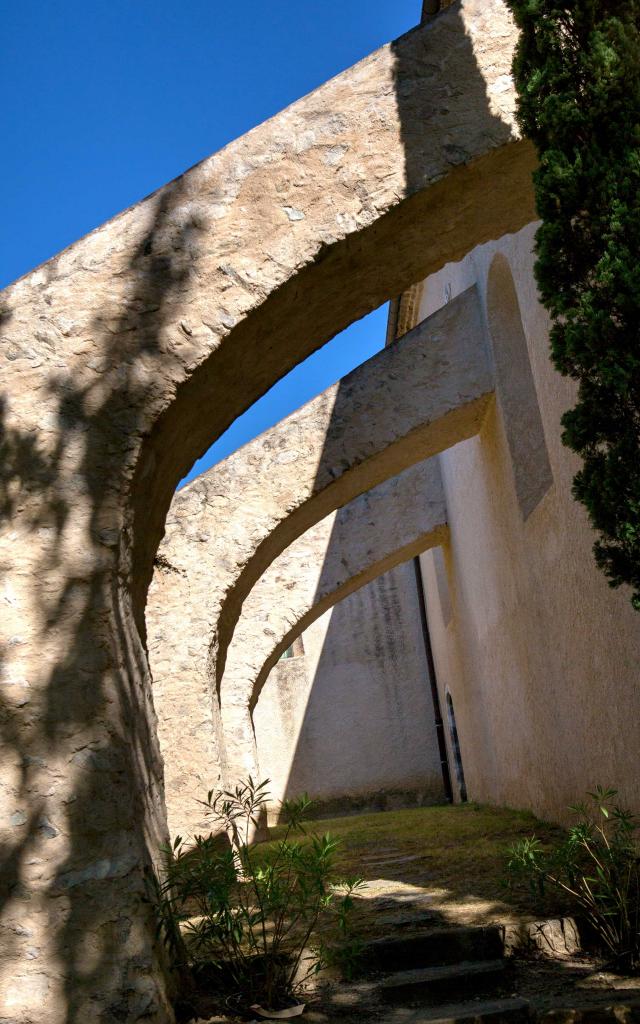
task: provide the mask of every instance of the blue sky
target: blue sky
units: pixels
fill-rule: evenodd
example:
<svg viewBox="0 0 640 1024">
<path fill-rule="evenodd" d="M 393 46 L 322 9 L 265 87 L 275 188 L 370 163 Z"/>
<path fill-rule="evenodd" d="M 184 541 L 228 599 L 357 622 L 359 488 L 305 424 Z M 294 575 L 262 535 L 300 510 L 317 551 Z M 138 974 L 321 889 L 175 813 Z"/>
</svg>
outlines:
<svg viewBox="0 0 640 1024">
<path fill-rule="evenodd" d="M 98 225 L 381 45 L 414 26 L 419 19 L 421 0 L 277 0 L 231 4 L 208 0 L 64 0 L 60 3 L 4 0 L 0 7 L 0 93 L 3 97 L 2 156 L 0 163 L 0 288 L 14 280 Z M 382 309 L 349 329 L 291 374 L 241 418 L 198 465 L 198 472 L 279 419 L 378 350 L 384 342 L 385 314 Z"/>
</svg>

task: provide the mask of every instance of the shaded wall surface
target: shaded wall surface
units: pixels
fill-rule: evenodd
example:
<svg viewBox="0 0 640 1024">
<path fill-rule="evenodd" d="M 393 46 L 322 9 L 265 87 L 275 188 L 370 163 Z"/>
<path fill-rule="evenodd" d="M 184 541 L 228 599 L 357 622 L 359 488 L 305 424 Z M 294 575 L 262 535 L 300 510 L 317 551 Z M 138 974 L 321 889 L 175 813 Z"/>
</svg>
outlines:
<svg viewBox="0 0 640 1024">
<path fill-rule="evenodd" d="M 272 670 L 261 693 L 253 715 L 261 772 L 272 780 L 271 793 L 278 799 L 310 793 L 323 813 L 348 813 L 353 810 L 392 808 L 434 802 L 444 798 L 424 644 L 413 565 L 410 561 L 394 568 L 341 601 L 303 633 L 305 655 L 281 660 Z"/>
<path fill-rule="evenodd" d="M 594 565 L 591 549 L 594 539 L 583 508 L 571 499 L 571 482 L 579 461 L 560 443 L 560 416 L 573 402 L 573 385 L 553 371 L 548 354 L 548 318 L 538 300 L 532 270 L 533 226 L 476 249 L 462 263 L 447 266 L 424 283 L 421 317 L 475 282 L 483 296 L 496 369 L 496 398 L 479 435 L 440 455 L 451 538 L 442 548 L 421 556 L 432 640 L 443 708 L 448 690 L 453 699 L 467 788 L 471 799 L 534 809 L 537 814 L 566 820 L 567 808 L 597 783 L 618 786 L 623 801 L 640 810 L 640 780 L 636 763 L 640 742 L 640 617 L 630 607 L 628 590 L 612 591 Z"/>
</svg>

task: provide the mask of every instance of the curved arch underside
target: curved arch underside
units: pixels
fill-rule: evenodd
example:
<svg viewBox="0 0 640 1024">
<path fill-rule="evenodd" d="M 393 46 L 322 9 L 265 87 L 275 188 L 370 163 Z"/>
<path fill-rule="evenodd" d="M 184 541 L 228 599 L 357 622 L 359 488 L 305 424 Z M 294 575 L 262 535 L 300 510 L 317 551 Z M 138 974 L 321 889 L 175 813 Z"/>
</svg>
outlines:
<svg viewBox="0 0 640 1024">
<path fill-rule="evenodd" d="M 377 354 L 333 386 L 175 494 L 159 555 L 177 570 L 165 575 L 161 602 L 149 602 L 148 627 L 157 619 L 184 621 L 188 639 L 194 675 L 212 674 L 219 687 L 227 649 L 244 599 L 270 563 L 288 544 L 325 515 L 404 469 L 477 433 L 494 386 L 481 308 L 475 288 L 469 289 L 408 333 L 399 342 Z M 161 643 L 149 635 L 152 665 L 157 653 L 164 659 Z"/>
<path fill-rule="evenodd" d="M 192 245 L 193 259 L 179 312 L 188 314 L 186 322 L 177 321 L 179 344 L 173 348 L 193 361 L 176 397 L 159 420 L 139 465 L 146 528 L 139 542 L 141 562 L 149 567 L 152 551 L 142 558 L 151 538 L 158 545 L 148 522 L 150 486 L 158 487 L 158 507 L 167 509 L 170 495 L 161 480 L 170 476 L 172 486 L 211 442 L 233 419 L 294 365 L 354 320 L 481 242 L 524 227 L 534 216 L 531 176 L 535 160 L 530 143 L 519 141 L 514 119 L 515 99 L 510 69 L 516 30 L 502 1 L 465 0 L 427 25 L 414 30 L 326 84 L 218 155 L 222 168 L 202 164 L 188 173 L 196 178 L 197 203 L 192 198 L 192 182 L 178 206 L 188 209 L 198 237 L 201 216 L 206 217 L 202 238 Z M 202 186 L 214 192 L 214 217 L 198 200 Z M 172 463 L 183 456 L 178 472 Z M 209 357 L 202 361 L 203 342 Z"/>
<path fill-rule="evenodd" d="M 282 575 L 281 551 L 294 562 L 317 531 L 327 530 L 326 514 L 343 505 L 337 529 L 389 500 L 391 494 L 413 508 L 405 527 L 385 536 L 337 565 L 335 579 L 327 572 L 318 592 L 301 598 L 300 620 L 333 604 L 332 594 L 356 588 L 358 575 L 371 578 L 441 539 L 439 529 L 444 523 L 441 482 L 435 467 L 415 464 L 478 432 L 494 387 L 481 304 L 473 286 L 333 386 L 175 494 L 147 609 L 149 653 L 168 769 L 169 805 L 179 808 L 179 830 L 197 828 L 195 804 L 184 804 L 187 789 L 210 788 L 225 763 L 230 771 L 256 772 L 250 704 L 266 677 L 267 665 L 283 635 L 283 625 L 266 624 L 267 634 L 253 624 L 252 612 L 265 585 Z M 240 633 L 232 640 L 240 609 L 247 609 Z M 232 642 L 232 662 L 225 666 L 228 643 Z M 221 721 L 217 693 L 223 688 Z M 425 485 L 421 497 L 415 491 L 419 480 Z M 324 525 L 312 526 L 322 512 Z M 368 491 L 359 504 L 352 500 Z M 402 473 L 414 465 L 414 474 Z"/>
<path fill-rule="evenodd" d="M 206 791 L 223 772 L 225 783 L 258 771 L 251 714 L 272 665 L 293 637 L 334 604 L 379 575 L 420 552 L 443 542 L 447 534 L 445 502 L 438 464 L 436 459 L 415 465 L 330 514 L 292 543 L 268 568 L 244 602 L 221 683 L 219 718 L 211 679 L 203 681 L 193 662 L 196 636 L 186 637 L 179 623 L 181 613 L 189 621 L 189 592 L 193 586 L 205 601 L 207 573 L 201 576 L 200 544 L 196 539 L 195 526 L 201 539 L 210 534 L 215 516 L 205 509 L 195 522 L 190 516 L 192 561 L 180 563 L 179 591 L 167 584 L 166 576 L 175 574 L 166 566 L 157 568 L 148 606 L 155 703 L 164 758 L 171 830 L 182 834 L 202 829 L 198 805 L 191 799 L 194 791 Z"/>
</svg>

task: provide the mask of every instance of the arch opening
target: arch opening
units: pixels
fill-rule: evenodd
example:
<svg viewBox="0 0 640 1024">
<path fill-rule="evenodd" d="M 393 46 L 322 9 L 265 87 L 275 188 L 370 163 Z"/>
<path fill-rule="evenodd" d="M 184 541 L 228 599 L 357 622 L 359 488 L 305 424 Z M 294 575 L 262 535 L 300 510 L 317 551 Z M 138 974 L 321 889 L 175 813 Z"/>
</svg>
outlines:
<svg viewBox="0 0 640 1024">
<path fill-rule="evenodd" d="M 195 464 L 180 483 L 179 489 L 223 460 L 314 398 L 327 388 L 369 359 L 383 347 L 388 304 L 384 305 L 355 321 L 298 364 L 277 382 L 224 432 Z"/>
<path fill-rule="evenodd" d="M 267 679 L 252 714 L 260 778 L 270 778 L 272 803 L 268 824 L 278 823 L 280 800 L 296 799 L 306 792 L 314 802 L 314 817 L 324 817 L 446 803 L 431 694 L 426 678 L 429 671 L 421 633 L 415 575 L 411 561 L 403 561 L 336 602 L 303 631 L 306 654 L 299 664 L 276 662 Z"/>
<path fill-rule="evenodd" d="M 176 571 L 158 574 L 153 606 L 162 613 L 150 638 L 150 654 L 156 688 L 166 686 L 178 701 L 208 701 L 210 722 L 202 761 L 213 767 L 222 742 L 212 681 L 224 679 L 222 658 L 213 663 L 211 637 L 220 650 L 224 606 L 234 586 L 242 595 L 237 612 L 272 560 L 327 508 L 335 507 L 422 460 L 424 456 L 478 432 L 494 385 L 486 360 L 483 322 L 476 291 L 470 288 L 338 385 L 178 493 L 161 555 Z M 406 559 L 424 547 L 429 533 L 435 538 L 446 519 L 437 518 L 391 546 L 383 558 L 396 562 L 399 550 Z M 243 701 L 234 706 L 232 732 L 251 734 L 249 704 L 254 676 Z M 426 485 L 425 520 L 438 512 L 437 492 Z M 182 633 L 165 627 L 172 617 L 182 624 Z M 260 530 L 269 546 L 267 557 L 260 553 Z M 367 429 L 367 419 L 374 414 L 377 430 Z M 222 532 L 214 533 L 212 523 L 224 523 Z M 228 630 L 224 655 L 234 634 Z M 248 744 L 244 745 L 241 765 L 245 764 Z M 276 659 L 289 645 L 288 641 L 275 654 Z M 365 562 L 359 572 L 370 571 Z"/>
</svg>

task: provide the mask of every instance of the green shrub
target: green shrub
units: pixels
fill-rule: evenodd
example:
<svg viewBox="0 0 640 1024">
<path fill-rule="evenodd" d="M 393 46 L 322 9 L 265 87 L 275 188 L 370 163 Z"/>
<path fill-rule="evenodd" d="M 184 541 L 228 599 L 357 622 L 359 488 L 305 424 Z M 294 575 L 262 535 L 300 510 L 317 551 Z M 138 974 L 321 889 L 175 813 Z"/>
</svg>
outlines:
<svg viewBox="0 0 640 1024">
<path fill-rule="evenodd" d="M 219 836 L 197 837 L 188 845 L 178 836 L 171 847 L 163 848 L 164 868 L 150 879 L 149 890 L 158 915 L 159 928 L 181 984 L 183 998 L 189 999 L 204 980 L 210 985 L 212 977 L 220 991 L 239 998 L 244 1007 L 258 1003 L 272 1010 L 290 1004 L 296 990 L 325 964 L 344 959 L 348 966 L 355 949 L 349 928 L 354 894 L 361 883 L 360 879 L 339 880 L 334 872 L 337 841 L 328 835 L 306 835 L 304 822 L 311 805 L 307 797 L 282 804 L 288 825 L 281 841 L 252 846 L 242 840 L 256 823 L 268 799 L 267 782 L 256 785 L 250 778 L 231 791 L 210 792 L 205 803 L 214 830 L 222 828 L 233 841 L 221 850 Z"/>
<path fill-rule="evenodd" d="M 552 317 L 551 346 L 555 367 L 578 382 L 578 404 L 563 416 L 563 442 L 581 456 L 583 464 L 574 481 L 574 496 L 585 505 L 599 536 L 594 548 L 596 560 L 614 587 L 624 583 L 633 586 L 632 603 L 640 609 L 640 261 L 640 0 L 506 0 L 521 31 L 513 68 L 518 98 L 518 120 L 523 131 L 536 145 L 540 163 L 534 177 L 537 210 L 542 222 L 536 238 L 536 278 L 542 301 Z"/>
<path fill-rule="evenodd" d="M 615 790 L 598 787 L 588 795 L 588 801 L 571 808 L 579 819 L 569 831 L 566 839 L 547 852 L 535 836 L 520 841 L 511 847 L 508 868 L 511 885 L 523 879 L 542 893 L 547 885 L 555 887 L 575 901 L 576 909 L 585 916 L 603 945 L 621 968 L 636 970 L 640 967 L 640 862 L 637 838 L 637 819 L 629 812 L 612 803 L 617 794 Z"/>
</svg>

